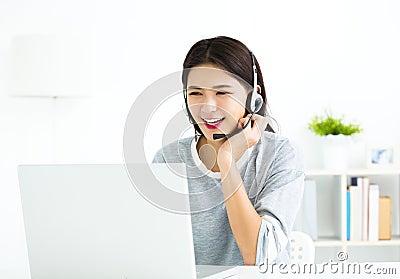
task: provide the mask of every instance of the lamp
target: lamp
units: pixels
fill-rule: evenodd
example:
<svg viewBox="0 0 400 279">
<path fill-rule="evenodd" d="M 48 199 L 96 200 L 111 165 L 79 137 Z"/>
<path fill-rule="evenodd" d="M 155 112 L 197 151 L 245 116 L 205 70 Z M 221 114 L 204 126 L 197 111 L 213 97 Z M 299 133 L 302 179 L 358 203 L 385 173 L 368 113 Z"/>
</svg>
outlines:
<svg viewBox="0 0 400 279">
<path fill-rule="evenodd" d="M 49 34 L 29 34 L 25 35 L 18 35 L 13 38 L 11 45 L 11 54 L 9 74 L 9 95 L 16 97 L 78 97 L 87 96 L 89 91 L 88 88 L 88 53 L 82 41 L 72 36 Z"/>
</svg>

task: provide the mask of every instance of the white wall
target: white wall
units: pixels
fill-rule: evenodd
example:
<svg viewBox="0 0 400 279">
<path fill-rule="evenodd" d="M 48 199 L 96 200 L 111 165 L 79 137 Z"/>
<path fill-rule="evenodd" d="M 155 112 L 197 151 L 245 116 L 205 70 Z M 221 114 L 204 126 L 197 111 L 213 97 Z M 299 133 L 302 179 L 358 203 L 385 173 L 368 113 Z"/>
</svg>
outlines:
<svg viewBox="0 0 400 279">
<path fill-rule="evenodd" d="M 73 0 L 69 1 L 49 0 L 1 0 L 0 5 L 0 278 L 26 278 L 28 270 L 16 169 L 17 164 L 30 163 L 122 163 L 122 138 L 125 119 L 132 103 L 144 88 L 160 77 L 180 69 L 185 55 L 191 45 L 199 39 L 220 35 L 231 36 L 241 40 L 253 50 L 262 67 L 272 111 L 280 124 L 282 133 L 296 141 L 305 149 L 307 167 L 318 167 L 320 163 L 315 144 L 319 141 L 305 128 L 312 115 L 323 112 L 327 107 L 351 120 L 358 120 L 364 128 L 363 141 L 399 144 L 400 133 L 396 123 L 400 115 L 395 97 L 400 91 L 398 79 L 400 75 L 400 3 L 396 0 L 323 1 L 319 0 L 287 1 L 176 1 L 113 1 Z M 91 50 L 92 70 L 92 98 L 86 99 L 57 100 L 56 108 L 50 99 L 28 99 L 7 97 L 7 68 L 11 40 L 14 35 L 28 33 L 74 33 L 86 39 Z M 359 159 L 361 163 L 363 154 L 359 147 Z"/>
</svg>

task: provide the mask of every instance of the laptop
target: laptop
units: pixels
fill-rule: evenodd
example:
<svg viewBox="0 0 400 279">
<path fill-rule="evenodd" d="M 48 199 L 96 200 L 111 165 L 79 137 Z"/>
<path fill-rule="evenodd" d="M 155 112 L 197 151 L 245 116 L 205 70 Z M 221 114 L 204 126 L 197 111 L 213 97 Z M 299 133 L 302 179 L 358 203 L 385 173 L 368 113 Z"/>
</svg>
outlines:
<svg viewBox="0 0 400 279">
<path fill-rule="evenodd" d="M 126 168 L 123 164 L 74 164 L 70 165 L 22 165 L 18 167 L 18 174 L 27 245 L 31 278 L 49 279 L 78 278 L 118 278 L 122 279 L 139 278 L 232 278 L 238 273 L 234 267 L 216 266 L 196 266 L 195 261 L 190 214 L 177 214 L 156 206 L 143 197 L 131 181 Z M 179 176 L 166 164 L 151 164 L 151 170 L 162 178 L 162 183 L 177 191 L 187 193 L 187 180 Z M 148 164 L 133 164 L 128 168 L 133 168 L 136 173 L 148 170 Z M 186 170 L 184 164 L 175 164 L 174 169 Z M 188 204 L 188 199 L 180 201 Z"/>
</svg>

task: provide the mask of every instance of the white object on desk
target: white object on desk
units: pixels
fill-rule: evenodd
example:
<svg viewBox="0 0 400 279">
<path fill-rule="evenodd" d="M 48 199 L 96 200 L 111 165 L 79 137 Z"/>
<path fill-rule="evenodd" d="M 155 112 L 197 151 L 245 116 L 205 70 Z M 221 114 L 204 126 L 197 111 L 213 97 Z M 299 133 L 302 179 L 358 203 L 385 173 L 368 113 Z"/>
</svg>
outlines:
<svg viewBox="0 0 400 279">
<path fill-rule="evenodd" d="M 301 205 L 298 213 L 296 219 L 293 230 L 300 231 L 307 233 L 313 240 L 318 240 L 317 211 L 318 213 L 317 206 L 317 190 L 316 181 L 313 179 L 305 179 L 304 191 Z"/>
</svg>

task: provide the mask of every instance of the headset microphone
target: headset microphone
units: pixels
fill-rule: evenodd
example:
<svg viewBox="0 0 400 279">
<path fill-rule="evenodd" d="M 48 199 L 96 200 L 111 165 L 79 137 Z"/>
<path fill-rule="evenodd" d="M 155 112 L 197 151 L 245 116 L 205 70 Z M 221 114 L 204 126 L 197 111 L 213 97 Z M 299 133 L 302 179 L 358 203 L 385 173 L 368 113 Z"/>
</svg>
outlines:
<svg viewBox="0 0 400 279">
<path fill-rule="evenodd" d="M 251 114 L 251 115 L 248 121 L 243 127 L 242 129 L 237 129 L 233 132 L 228 134 L 213 134 L 213 138 L 214 140 L 224 138 L 224 137 L 229 138 L 237 134 L 246 128 L 252 120 L 252 118 L 255 113 L 255 112 L 259 111 L 263 103 L 260 99 L 256 99 L 255 104 L 255 109 Z"/>
</svg>

